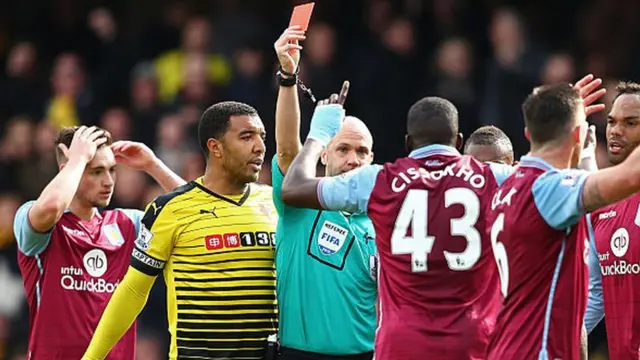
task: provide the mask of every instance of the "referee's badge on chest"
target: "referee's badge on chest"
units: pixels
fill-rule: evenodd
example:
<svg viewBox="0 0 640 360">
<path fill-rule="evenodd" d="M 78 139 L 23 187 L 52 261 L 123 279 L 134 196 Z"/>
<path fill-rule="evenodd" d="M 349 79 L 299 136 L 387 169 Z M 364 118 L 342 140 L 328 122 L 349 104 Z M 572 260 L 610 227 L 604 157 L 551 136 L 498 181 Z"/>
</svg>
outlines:
<svg viewBox="0 0 640 360">
<path fill-rule="evenodd" d="M 319 249 L 323 255 L 332 255 L 338 252 L 343 246 L 348 238 L 349 230 L 332 222 L 325 220 L 319 233 L 318 244 Z"/>
</svg>

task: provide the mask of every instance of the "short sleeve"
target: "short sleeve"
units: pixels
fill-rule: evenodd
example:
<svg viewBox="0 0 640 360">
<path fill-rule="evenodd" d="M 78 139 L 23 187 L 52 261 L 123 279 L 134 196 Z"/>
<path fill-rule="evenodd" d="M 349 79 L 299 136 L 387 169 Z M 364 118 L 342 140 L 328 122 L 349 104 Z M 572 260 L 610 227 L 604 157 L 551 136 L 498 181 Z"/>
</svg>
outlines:
<svg viewBox="0 0 640 360">
<path fill-rule="evenodd" d="M 19 250 L 24 254 L 28 256 L 34 256 L 43 252 L 47 247 L 50 241 L 53 229 L 47 232 L 43 233 L 37 231 L 32 227 L 28 217 L 29 211 L 35 203 L 35 201 L 29 201 L 22 205 L 15 214 L 13 229 Z"/>
<path fill-rule="evenodd" d="M 582 201 L 582 194 L 585 181 L 589 174 L 588 172 L 582 170 L 568 169 L 562 170 L 552 170 L 545 173 L 538 178 L 534 183 L 532 189 L 534 201 L 539 212 L 549 226 L 558 230 L 566 229 L 576 224 L 585 213 Z"/>
<path fill-rule="evenodd" d="M 589 259 L 588 263 L 589 269 L 589 286 L 588 299 L 584 322 L 587 332 L 590 333 L 604 317 L 604 305 L 602 287 L 602 281 L 600 268 L 597 251 L 595 244 L 595 236 L 591 220 L 591 214 L 587 214 L 587 224 L 589 239 Z"/>
<path fill-rule="evenodd" d="M 379 165 L 367 165 L 340 175 L 332 177 L 326 177 L 321 180 L 318 186 L 318 198 L 322 207 L 325 209 L 335 211 L 346 211 L 356 213 L 366 213 L 370 196 L 376 181 L 377 176 L 383 167 Z"/>
<path fill-rule="evenodd" d="M 135 227 L 136 237 L 139 235 L 139 232 L 142 219 L 144 215 L 144 212 L 140 210 L 136 209 L 120 209 L 133 223 Z"/>
<path fill-rule="evenodd" d="M 164 200 L 162 195 L 148 206 L 142 218 L 140 227 L 131 259 L 131 266 L 144 273 L 151 276 L 156 276 L 161 273 L 172 252 L 174 244 L 174 236 L 177 225 L 170 209 L 166 209 L 168 203 Z"/>
<path fill-rule="evenodd" d="M 514 171 L 515 167 L 508 165 L 490 162 L 487 162 L 487 164 L 491 170 L 496 180 L 498 185 L 501 185 Z"/>
<path fill-rule="evenodd" d="M 277 159 L 277 153 L 273 158 L 271 164 L 272 183 L 273 201 L 276 208 L 278 214 L 282 215 L 285 205 L 282 199 L 282 186 L 284 179 L 284 175 L 278 164 Z"/>
</svg>

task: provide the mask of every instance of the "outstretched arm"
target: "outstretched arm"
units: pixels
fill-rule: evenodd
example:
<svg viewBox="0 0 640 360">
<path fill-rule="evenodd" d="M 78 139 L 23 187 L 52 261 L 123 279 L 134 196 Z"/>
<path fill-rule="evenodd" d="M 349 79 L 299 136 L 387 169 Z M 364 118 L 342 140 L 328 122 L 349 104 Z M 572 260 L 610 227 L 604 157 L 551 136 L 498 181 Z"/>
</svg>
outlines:
<svg viewBox="0 0 640 360">
<path fill-rule="evenodd" d="M 586 179 L 582 196 L 582 202 L 586 212 L 591 212 L 597 209 L 624 199 L 637 192 L 640 192 L 640 148 L 636 148 L 623 163 L 593 173 Z"/>
<path fill-rule="evenodd" d="M 301 151 L 290 165 L 285 177 L 282 188 L 282 198 L 284 203 L 291 206 L 318 209 L 322 208 L 318 196 L 317 191 L 320 178 L 316 178 L 316 168 L 321 153 L 341 128 L 345 113 L 343 107 L 349 88 L 349 82 L 345 81 L 341 90 L 340 94 L 332 94 L 330 98 L 319 102 L 314 112 L 308 137 Z"/>
<path fill-rule="evenodd" d="M 275 124 L 277 164 L 282 173 L 286 174 L 290 165 L 300 150 L 302 146 L 300 138 L 300 110 L 299 101 L 296 83 L 297 72 L 299 64 L 301 47 L 297 42 L 304 39 L 304 31 L 300 30 L 298 25 L 287 29 L 274 44 L 274 48 L 276 52 L 282 71 L 279 76 L 290 81 L 288 84 L 284 81 L 280 83 L 276 107 Z"/>
<path fill-rule="evenodd" d="M 316 172 L 317 164 L 324 146 L 321 142 L 313 139 L 308 139 L 305 143 L 301 151 L 291 164 L 285 177 L 282 189 L 282 198 L 284 203 L 291 206 L 303 208 L 323 209 L 318 196 L 318 189 L 321 179 L 316 177 Z"/>
<path fill-rule="evenodd" d="M 129 329 L 145 305 L 156 277 L 147 275 L 132 267 L 130 267 L 123 280 L 114 293 L 107 306 L 104 312 L 90 344 L 81 360 L 103 360 L 115 345 Z"/>
</svg>

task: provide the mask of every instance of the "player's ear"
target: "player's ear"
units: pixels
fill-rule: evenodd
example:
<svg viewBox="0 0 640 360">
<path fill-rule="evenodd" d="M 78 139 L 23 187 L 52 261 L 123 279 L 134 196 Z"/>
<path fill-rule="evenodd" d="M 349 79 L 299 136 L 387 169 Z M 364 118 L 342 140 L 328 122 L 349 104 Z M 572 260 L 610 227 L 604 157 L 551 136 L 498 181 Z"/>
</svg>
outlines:
<svg viewBox="0 0 640 360">
<path fill-rule="evenodd" d="M 218 158 L 222 157 L 223 153 L 223 149 L 221 141 L 218 140 L 214 138 L 209 138 L 207 141 L 207 147 L 210 154 L 210 157 L 214 157 Z"/>
<path fill-rule="evenodd" d="M 327 164 L 327 149 L 325 148 L 321 153 L 321 162 L 323 166 L 326 166 Z"/>
<path fill-rule="evenodd" d="M 525 127 L 524 132 L 525 137 L 530 143 L 531 139 L 531 136 L 529 131 L 527 127 Z"/>
<path fill-rule="evenodd" d="M 583 143 L 582 134 L 582 126 L 580 125 L 578 125 L 574 127 L 572 135 L 574 143 L 580 145 L 581 147 Z"/>
<path fill-rule="evenodd" d="M 408 153 L 410 153 L 412 150 L 413 152 L 413 141 L 410 135 L 406 134 L 408 135 L 405 135 L 405 147 Z"/>
<path fill-rule="evenodd" d="M 461 151 L 463 146 L 463 142 L 464 138 L 462 133 L 458 133 L 456 137 L 456 149 L 460 150 Z"/>
</svg>

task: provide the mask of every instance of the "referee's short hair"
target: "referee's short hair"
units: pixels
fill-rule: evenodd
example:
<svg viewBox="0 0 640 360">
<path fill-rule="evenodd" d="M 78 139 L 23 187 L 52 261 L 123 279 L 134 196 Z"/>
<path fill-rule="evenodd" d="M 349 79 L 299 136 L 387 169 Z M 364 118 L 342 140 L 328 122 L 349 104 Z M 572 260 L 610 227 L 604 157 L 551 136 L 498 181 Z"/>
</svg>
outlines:
<svg viewBox="0 0 640 360">
<path fill-rule="evenodd" d="M 257 110 L 248 104 L 232 101 L 227 101 L 214 104 L 204 111 L 199 122 L 198 129 L 198 138 L 200 146 L 207 158 L 209 154 L 207 143 L 210 138 L 220 140 L 228 130 L 230 122 L 231 116 L 258 116 Z"/>
</svg>

